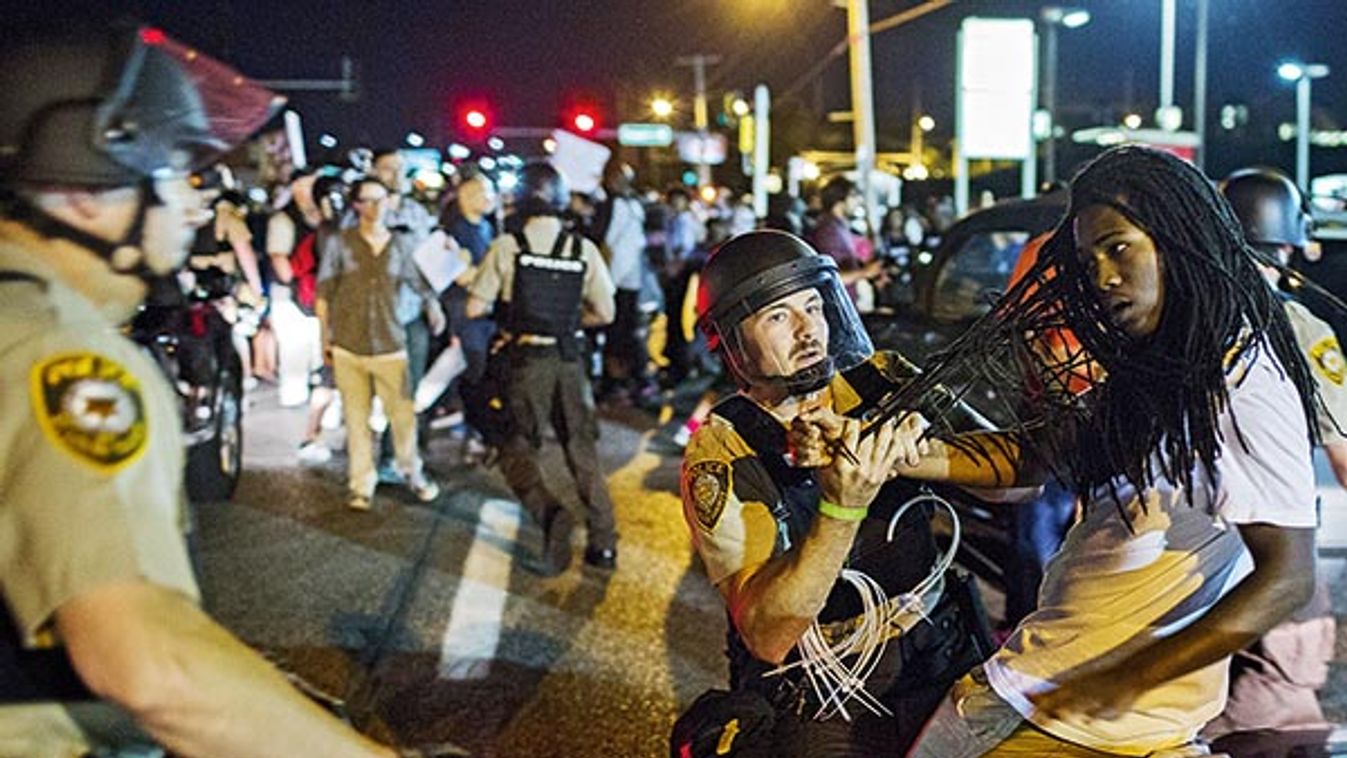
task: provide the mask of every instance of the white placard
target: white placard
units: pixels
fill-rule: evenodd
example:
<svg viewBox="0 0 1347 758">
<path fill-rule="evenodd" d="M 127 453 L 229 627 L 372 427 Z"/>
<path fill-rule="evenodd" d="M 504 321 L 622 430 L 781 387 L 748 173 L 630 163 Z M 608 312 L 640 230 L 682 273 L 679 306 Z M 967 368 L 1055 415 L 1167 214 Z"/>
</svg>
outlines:
<svg viewBox="0 0 1347 758">
<path fill-rule="evenodd" d="M 414 409 L 416 413 L 421 413 L 433 405 L 456 377 L 466 369 L 466 359 L 460 343 L 456 339 L 444 349 L 428 369 L 414 391 Z"/>
<path fill-rule="evenodd" d="M 423 240 L 413 253 L 414 261 L 422 274 L 438 295 L 466 270 L 467 264 L 457 243 L 442 230 L 437 229 Z"/>
<path fill-rule="evenodd" d="M 582 138 L 568 131 L 558 129 L 552 132 L 552 138 L 556 143 L 556 148 L 550 159 L 551 164 L 563 175 L 571 191 L 587 194 L 594 194 L 600 187 L 603 169 L 611 154 L 611 150 L 603 145 Z"/>
</svg>

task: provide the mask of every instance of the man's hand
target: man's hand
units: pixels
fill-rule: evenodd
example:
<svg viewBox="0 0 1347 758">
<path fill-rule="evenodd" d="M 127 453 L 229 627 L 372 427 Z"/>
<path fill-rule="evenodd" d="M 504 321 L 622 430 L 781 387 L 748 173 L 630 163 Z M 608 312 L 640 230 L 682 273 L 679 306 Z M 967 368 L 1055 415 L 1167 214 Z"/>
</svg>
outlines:
<svg viewBox="0 0 1347 758">
<path fill-rule="evenodd" d="M 1037 712 L 1053 719 L 1060 719 L 1070 714 L 1078 714 L 1102 720 L 1115 720 L 1130 711 L 1136 700 L 1155 685 L 1142 680 L 1140 673 L 1135 668 L 1129 667 L 1124 669 L 1110 668 L 1066 679 L 1056 689 L 1030 698 Z"/>
<path fill-rule="evenodd" d="M 861 423 L 853 419 L 842 419 L 839 435 L 832 438 L 854 454 L 852 458 L 842 454 L 834 455 L 829 465 L 819 469 L 819 480 L 824 498 L 838 506 L 850 508 L 868 508 L 881 487 L 891 476 L 901 461 L 920 459 L 920 426 L 914 419 L 909 418 L 900 423 L 895 419 L 887 420 L 864 440 L 860 439 Z"/>
<path fill-rule="evenodd" d="M 828 408 L 821 407 L 805 410 L 792 421 L 788 436 L 788 444 L 796 466 L 822 468 L 830 465 L 835 456 L 851 457 L 854 464 L 857 460 L 854 448 L 844 442 L 844 425 L 849 420 Z M 901 453 L 894 468 L 889 473 L 890 478 L 900 473 L 902 468 L 916 466 L 929 451 L 929 442 L 922 438 L 922 433 L 928 425 L 920 413 L 910 412 L 891 419 L 887 423 L 897 423 L 896 443 L 901 447 Z M 882 430 L 882 426 L 869 433 L 869 439 Z"/>
<path fill-rule="evenodd" d="M 433 335 L 438 336 L 444 332 L 447 326 L 447 321 L 444 312 L 437 300 L 428 300 L 425 309 L 426 318 L 430 329 Z"/>
</svg>

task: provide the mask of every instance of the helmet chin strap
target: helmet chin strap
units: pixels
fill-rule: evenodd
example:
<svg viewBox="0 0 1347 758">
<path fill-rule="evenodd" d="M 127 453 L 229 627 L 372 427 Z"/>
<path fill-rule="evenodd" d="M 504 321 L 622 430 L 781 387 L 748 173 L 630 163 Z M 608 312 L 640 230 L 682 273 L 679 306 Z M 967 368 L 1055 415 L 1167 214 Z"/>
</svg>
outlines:
<svg viewBox="0 0 1347 758">
<path fill-rule="evenodd" d="M 120 241 L 112 241 L 99 237 L 48 214 L 26 200 L 14 199 L 13 216 L 44 236 L 63 239 L 89 250 L 108 263 L 109 267 L 118 274 L 135 276 L 147 281 L 161 276 L 148 267 L 148 260 L 143 248 L 146 220 L 150 209 L 164 205 L 162 198 L 158 195 L 151 178 L 145 177 L 137 184 L 138 200 L 136 215 L 130 228 Z M 116 264 L 118 254 L 123 248 L 135 254 L 135 263 L 129 266 Z"/>
<path fill-rule="evenodd" d="M 820 390 L 827 386 L 835 374 L 835 362 L 832 356 L 827 357 L 807 367 L 787 376 L 764 376 L 759 380 L 781 389 L 791 396 L 800 396 L 807 395 Z"/>
</svg>

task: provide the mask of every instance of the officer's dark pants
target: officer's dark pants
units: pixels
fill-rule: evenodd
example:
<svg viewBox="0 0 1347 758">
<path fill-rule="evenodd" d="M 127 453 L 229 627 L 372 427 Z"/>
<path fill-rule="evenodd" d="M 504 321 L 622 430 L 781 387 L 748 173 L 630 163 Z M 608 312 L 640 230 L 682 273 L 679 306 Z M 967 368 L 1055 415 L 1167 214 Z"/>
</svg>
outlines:
<svg viewBox="0 0 1347 758">
<path fill-rule="evenodd" d="M 648 331 L 639 304 L 640 290 L 617 289 L 615 299 L 615 319 L 608 329 L 605 347 L 605 377 L 616 386 L 624 385 L 631 389 L 640 389 L 647 379 L 647 370 L 649 359 L 646 341 Z"/>
<path fill-rule="evenodd" d="M 521 347 L 511 347 L 511 369 L 509 403 L 514 428 L 501 450 L 500 467 L 513 492 L 537 523 L 544 524 L 549 513 L 561 505 L 555 495 L 547 488 L 537 459 L 542 443 L 544 424 L 552 424 L 564 452 L 568 467 L 575 478 L 587 525 L 589 547 L 598 549 L 615 548 L 617 539 L 613 511 L 604 476 L 599 467 L 597 448 L 598 427 L 592 390 L 582 360 L 563 360 L 555 347 Z"/>
<path fill-rule="evenodd" d="M 684 335 L 682 323 L 682 313 L 683 305 L 692 274 L 696 269 L 694 265 L 686 264 L 674 276 L 664 282 L 664 293 L 666 320 L 666 329 L 665 356 L 669 363 L 667 371 L 668 381 L 672 384 L 680 383 L 690 375 L 692 362 L 689 344 Z"/>
</svg>

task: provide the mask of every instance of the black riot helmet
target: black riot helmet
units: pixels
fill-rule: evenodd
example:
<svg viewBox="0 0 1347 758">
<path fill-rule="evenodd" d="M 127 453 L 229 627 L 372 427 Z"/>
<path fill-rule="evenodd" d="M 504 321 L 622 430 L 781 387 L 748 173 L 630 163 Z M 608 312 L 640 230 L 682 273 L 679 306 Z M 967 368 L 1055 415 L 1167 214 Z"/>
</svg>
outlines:
<svg viewBox="0 0 1347 758">
<path fill-rule="evenodd" d="M 522 169 L 516 191 L 517 205 L 520 215 L 525 218 L 542 215 L 561 215 L 567 209 L 570 199 L 569 190 L 563 176 L 554 166 L 544 161 L 530 161 Z"/>
<path fill-rule="evenodd" d="M 1236 171 L 1221 182 L 1220 188 L 1244 228 L 1246 239 L 1253 245 L 1289 245 L 1299 251 L 1309 243 L 1310 216 L 1306 212 L 1301 192 L 1289 178 L 1277 170 L 1268 168 L 1249 168 Z"/>
<path fill-rule="evenodd" d="M 103 33 L 77 38 L 45 38 L 18 44 L 0 59 L 0 174 L 6 184 L 79 186 L 92 188 L 128 186 L 164 171 L 199 166 L 244 139 L 274 113 L 281 101 L 275 95 L 203 54 L 173 41 L 157 28 L 118 26 Z"/>
<path fill-rule="evenodd" d="M 726 242 L 712 254 L 701 272 L 697 301 L 698 322 L 712 349 L 719 350 L 742 386 L 772 384 L 795 396 L 825 387 L 835 372 L 857 366 L 873 353 L 871 342 L 838 273 L 835 260 L 820 254 L 797 236 L 782 231 L 760 230 L 741 234 Z M 777 313 L 799 325 L 787 339 L 792 344 L 778 345 L 775 351 L 765 347 L 761 314 Z"/>
<path fill-rule="evenodd" d="M 119 25 L 81 36 L 44 37 L 19 42 L 0 55 L 0 192 L 7 206 L 5 213 L 19 219 L 46 235 L 71 240 L 110 261 L 118 248 L 142 246 L 147 210 L 163 203 L 155 183 L 200 166 L 247 138 L 275 113 L 284 100 L 221 63 L 175 41 L 156 28 Z M 109 242 L 48 215 L 25 198 L 22 190 L 49 187 L 77 187 L 97 190 L 136 186 L 140 191 L 139 213 L 123 239 Z M 143 260 L 119 273 L 152 276 Z"/>
</svg>

